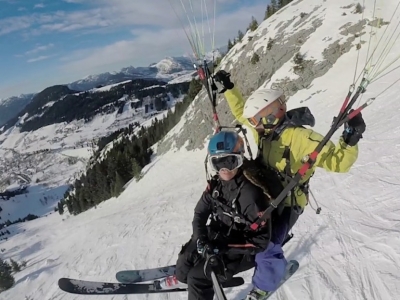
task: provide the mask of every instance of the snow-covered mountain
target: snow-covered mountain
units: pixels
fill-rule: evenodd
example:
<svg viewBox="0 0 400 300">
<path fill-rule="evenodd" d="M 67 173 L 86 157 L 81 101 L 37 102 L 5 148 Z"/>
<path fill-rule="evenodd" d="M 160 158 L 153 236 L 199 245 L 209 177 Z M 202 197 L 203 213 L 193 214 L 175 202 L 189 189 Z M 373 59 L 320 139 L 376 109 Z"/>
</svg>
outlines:
<svg viewBox="0 0 400 300">
<path fill-rule="evenodd" d="M 11 221 L 26 217 L 27 213 L 42 215 L 52 212 L 57 202 L 61 200 L 65 192 L 85 171 L 90 159 L 96 150 L 96 142 L 102 138 L 129 126 L 139 128 L 149 126 L 154 118 L 163 119 L 169 108 L 173 110 L 176 103 L 181 101 L 188 89 L 188 83 L 168 85 L 158 80 L 152 80 L 131 80 L 82 92 L 71 91 L 67 86 L 52 86 L 37 94 L 25 109 L 15 118 L 9 121 L 0 131 L 0 221 L 0 228 L 2 222 Z M 20 204 L 25 209 L 17 209 Z"/>
<path fill-rule="evenodd" d="M 204 163 L 206 139 L 212 132 L 212 112 L 204 89 L 178 123 L 162 142 L 156 145 L 157 154 L 152 162 L 143 171 L 145 177 L 138 182 L 133 180 L 118 198 L 113 198 L 77 216 L 53 214 L 30 222 L 8 226 L 12 237 L 0 243 L 3 259 L 28 260 L 27 268 L 16 274 L 16 283 L 14 287 L 0 294 L 0 299 L 52 299 L 85 300 L 87 296 L 67 294 L 58 289 L 56 284 L 59 277 L 70 277 L 90 280 L 115 281 L 115 272 L 124 269 L 155 267 L 175 263 L 181 247 L 190 237 L 193 210 L 206 184 L 204 177 Z M 378 48 L 376 58 L 382 57 L 380 50 L 387 45 L 389 62 L 371 66 L 389 66 L 395 69 L 382 80 L 373 81 L 355 105 L 357 107 L 370 98 L 377 98 L 362 112 L 368 127 L 359 145 L 360 153 L 357 161 L 349 173 L 343 174 L 328 173 L 319 169 L 311 180 L 311 188 L 322 209 L 321 215 L 315 215 L 310 203 L 294 228 L 294 237 L 284 248 L 287 259 L 297 259 L 302 267 L 271 299 L 338 300 L 397 300 L 400 294 L 400 241 L 399 237 L 400 153 L 400 128 L 397 113 L 400 109 L 400 87 L 394 83 L 400 78 L 399 62 L 394 61 L 400 51 L 400 43 L 388 43 L 384 42 Z M 370 31 L 373 35 L 371 49 L 380 41 L 379 37 L 387 30 L 390 36 L 399 21 L 399 14 L 388 24 L 398 0 L 387 0 L 379 2 L 375 17 L 382 17 L 381 26 L 375 27 L 373 7 L 378 3 L 373 0 L 365 0 L 365 14 L 357 13 L 357 3 L 346 0 L 329 1 L 306 0 L 292 2 L 265 21 L 254 32 L 249 32 L 230 50 L 221 63 L 222 68 L 232 73 L 232 79 L 245 95 L 260 87 L 281 86 L 286 92 L 289 108 L 308 106 L 316 118 L 315 131 L 326 133 L 334 117 L 339 110 L 354 78 L 355 66 L 361 73 L 366 63 Z M 188 299 L 184 292 L 169 295 L 101 296 L 101 299 Z M 239 300 L 251 289 L 251 270 L 240 274 L 247 281 L 244 286 L 226 290 L 228 299 Z M 222 125 L 232 124 L 233 118 L 221 96 L 217 109 Z M 20 135 L 13 137 L 22 146 L 35 144 L 43 138 L 54 134 L 53 129 L 29 140 Z M 50 176 L 64 177 L 64 169 L 55 170 L 59 164 L 55 163 Z M 253 137 L 248 135 L 254 154 L 256 149 Z M 332 139 L 336 143 L 341 132 L 337 132 Z M 304 60 L 299 60 L 296 53 L 304 54 Z"/>
<path fill-rule="evenodd" d="M 34 94 L 20 94 L 22 95 L 10 97 L 5 99 L 0 99 L 0 126 L 8 121 L 14 117 L 21 111 L 22 111 L 27 104 L 31 101 L 34 96 Z"/>
<path fill-rule="evenodd" d="M 181 76 L 195 73 L 191 59 L 188 57 L 181 56 L 183 57 L 167 57 L 156 63 L 151 64 L 147 67 L 135 67 L 131 66 L 123 68 L 118 72 L 108 72 L 95 75 L 90 75 L 84 78 L 68 84 L 69 88 L 81 91 L 90 89 L 102 85 L 107 85 L 131 79 L 144 78 L 154 78 L 169 81 Z"/>
</svg>

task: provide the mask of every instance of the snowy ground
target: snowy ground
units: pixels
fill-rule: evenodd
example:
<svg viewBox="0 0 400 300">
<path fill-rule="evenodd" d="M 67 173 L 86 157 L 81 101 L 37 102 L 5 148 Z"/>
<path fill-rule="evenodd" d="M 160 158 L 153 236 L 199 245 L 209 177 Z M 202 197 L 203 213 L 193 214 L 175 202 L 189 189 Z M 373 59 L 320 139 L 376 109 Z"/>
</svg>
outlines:
<svg viewBox="0 0 400 300">
<path fill-rule="evenodd" d="M 151 267 L 174 263 L 181 246 L 190 236 L 193 209 L 205 186 L 203 165 L 204 151 L 187 152 L 182 151 L 157 158 L 146 169 L 147 175 L 138 183 L 131 183 L 125 192 L 117 199 L 112 199 L 83 214 L 60 221 L 61 217 L 55 214 L 24 224 L 15 225 L 21 232 L 8 241 L 0 243 L 0 248 L 6 248 L 5 258 L 24 259 L 28 260 L 28 267 L 16 275 L 17 285 L 9 291 L 0 294 L 0 299 L 23 299 L 26 295 L 34 299 L 84 299 L 88 297 L 65 294 L 56 287 L 58 277 L 66 276 L 95 280 L 113 281 L 115 272 L 122 269 Z M 388 161 L 397 165 L 400 157 L 395 151 L 400 140 L 387 142 L 385 138 L 375 141 L 375 147 L 369 147 L 367 142 L 361 143 L 362 155 L 350 174 L 329 174 L 319 170 L 313 181 L 313 189 L 322 207 L 322 214 L 317 217 L 309 207 L 298 223 L 293 240 L 285 247 L 287 258 L 297 258 L 302 266 L 293 279 L 282 288 L 274 299 L 396 299 L 400 292 L 398 284 L 400 271 L 399 205 L 396 196 L 400 194 L 400 176 L 395 174 L 395 165 L 389 165 Z M 185 299 L 185 293 L 159 296 L 105 296 L 100 299 Z M 236 287 L 228 292 L 229 299 L 238 299 L 246 292 Z M 250 270 L 244 274 L 248 283 L 242 288 L 248 291 L 251 274 Z M 378 152 L 381 156 L 380 160 L 373 159 Z M 378 132 L 371 128 L 371 135 Z"/>
<path fill-rule="evenodd" d="M 193 209 L 205 185 L 203 165 L 204 151 L 181 151 L 156 158 L 145 170 L 146 176 L 138 183 L 131 183 L 125 192 L 117 199 L 112 199 L 83 214 L 60 221 L 61 217 L 55 214 L 24 224 L 15 225 L 20 233 L 7 242 L 0 242 L 0 248 L 6 248 L 5 258 L 24 259 L 28 260 L 28 267 L 16 275 L 17 285 L 9 291 L 0 294 L 0 299 L 23 299 L 26 295 L 34 299 L 84 299 L 88 297 L 65 294 L 56 287 L 58 277 L 67 276 L 95 280 L 113 281 L 115 272 L 122 269 L 151 267 L 174 263 L 181 246 L 190 236 Z M 318 217 L 309 207 L 296 225 L 295 236 L 285 249 L 288 258 L 295 258 L 300 261 L 301 267 L 294 277 L 277 294 L 274 299 L 376 299 L 381 300 L 398 299 L 400 274 L 400 205 L 396 197 L 400 194 L 399 155 L 400 136 L 390 138 L 387 132 L 400 130 L 394 119 L 378 125 L 381 118 L 379 111 L 387 102 L 376 104 L 367 117 L 368 132 L 360 145 L 360 158 L 349 174 L 330 174 L 319 170 L 312 181 L 313 191 L 322 207 L 322 214 Z M 185 299 L 185 293 L 159 296 L 105 296 L 100 299 Z M 247 282 L 243 289 L 236 288 L 228 291 L 228 299 L 239 299 L 249 288 L 251 277 L 250 270 L 244 274 Z M 322 113 L 322 106 L 317 116 L 330 118 L 330 112 Z M 393 110 L 398 110 L 400 106 L 393 101 Z"/>
<path fill-rule="evenodd" d="M 312 190 L 322 208 L 321 216 L 308 207 L 295 226 L 295 236 L 285 248 L 287 259 L 297 259 L 300 263 L 300 269 L 292 278 L 271 300 L 395 300 L 400 298 L 400 203 L 398 199 L 400 192 L 400 126 L 397 118 L 400 108 L 400 86 L 394 86 L 376 100 L 363 114 L 367 124 L 367 130 L 359 145 L 360 149 L 359 159 L 348 174 L 335 174 L 318 170 L 312 180 Z M 27 260 L 28 267 L 15 275 L 16 285 L 10 290 L 0 294 L 2 300 L 16 299 L 47 300 L 54 299 L 83 300 L 89 297 L 66 294 L 58 289 L 57 280 L 61 277 L 73 277 L 91 280 L 114 281 L 114 272 L 123 269 L 152 267 L 175 263 L 180 247 L 190 238 L 193 209 L 205 186 L 205 173 L 203 167 L 205 150 L 189 152 L 181 150 L 154 157 L 154 161 L 143 170 L 146 174 L 140 182 L 132 182 L 119 198 L 110 200 L 76 217 L 61 216 L 54 214 L 26 223 L 11 226 L 9 230 L 17 233 L 12 239 L 0 242 L 0 248 L 7 249 L 1 256 L 6 259 Z M 289 104 L 290 108 L 307 105 L 315 115 L 317 123 L 316 130 L 322 133 L 326 132 L 333 117 L 339 109 L 349 86 L 352 82 L 357 53 L 353 50 L 342 56 L 326 75 L 315 80 L 309 89 L 300 91 L 291 98 Z M 400 77 L 400 72 L 394 72 L 371 86 L 356 107 L 370 97 L 375 96 Z M 95 299 L 187 299 L 186 293 L 160 295 L 101 296 Z M 228 299 L 240 300 L 250 288 L 252 270 L 243 274 L 247 284 L 241 287 L 227 290 Z M 331 10 L 344 5 L 345 1 L 332 2 Z M 399 53 L 400 48 L 397 44 L 392 53 Z M 277 72 L 275 80 L 285 75 Z M 316 32 L 321 35 L 319 40 L 323 40 L 325 33 Z M 179 132 L 182 122 L 173 131 Z M 336 142 L 340 132 L 333 137 Z M 280 17 L 284 18 L 285 10 Z"/>
</svg>

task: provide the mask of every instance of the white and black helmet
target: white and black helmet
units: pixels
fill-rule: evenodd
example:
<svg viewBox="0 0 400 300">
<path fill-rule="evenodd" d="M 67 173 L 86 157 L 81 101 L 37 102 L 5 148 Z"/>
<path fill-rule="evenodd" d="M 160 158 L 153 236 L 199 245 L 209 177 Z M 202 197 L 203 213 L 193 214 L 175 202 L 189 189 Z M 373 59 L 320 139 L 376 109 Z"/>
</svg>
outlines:
<svg viewBox="0 0 400 300">
<path fill-rule="evenodd" d="M 254 128 L 259 127 L 257 128 L 271 129 L 278 125 L 285 115 L 287 109 L 286 104 L 285 97 L 282 90 L 268 89 L 259 89 L 252 94 L 247 100 L 244 107 L 243 115 Z"/>
</svg>

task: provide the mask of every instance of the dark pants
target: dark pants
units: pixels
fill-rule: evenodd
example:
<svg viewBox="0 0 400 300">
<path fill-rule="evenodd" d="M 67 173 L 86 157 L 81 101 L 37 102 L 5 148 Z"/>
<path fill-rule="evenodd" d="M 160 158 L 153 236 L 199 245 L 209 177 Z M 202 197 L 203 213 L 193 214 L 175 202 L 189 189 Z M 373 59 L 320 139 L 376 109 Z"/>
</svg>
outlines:
<svg viewBox="0 0 400 300">
<path fill-rule="evenodd" d="M 200 256 L 197 252 L 196 242 L 191 239 L 190 241 L 183 246 L 181 251 L 179 254 L 176 266 L 176 276 L 179 281 L 188 284 L 188 300 L 212 300 L 214 296 L 214 292 L 211 279 L 207 278 L 204 272 L 205 259 Z M 254 267 L 254 256 L 250 256 L 241 254 L 226 254 L 222 255 L 226 270 L 225 272 L 226 280 L 230 279 L 236 274 L 250 269 Z M 220 278 L 221 283 L 224 279 Z"/>
</svg>

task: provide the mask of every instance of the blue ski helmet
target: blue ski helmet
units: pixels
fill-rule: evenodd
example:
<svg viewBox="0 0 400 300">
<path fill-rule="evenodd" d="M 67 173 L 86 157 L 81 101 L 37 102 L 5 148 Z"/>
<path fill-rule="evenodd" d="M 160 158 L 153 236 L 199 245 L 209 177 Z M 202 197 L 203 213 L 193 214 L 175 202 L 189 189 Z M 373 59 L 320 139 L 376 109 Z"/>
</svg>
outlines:
<svg viewBox="0 0 400 300">
<path fill-rule="evenodd" d="M 210 156 L 225 154 L 244 154 L 245 151 L 243 139 L 239 135 L 237 132 L 231 131 L 221 131 L 213 136 L 210 140 L 208 146 L 208 152 Z"/>
</svg>

